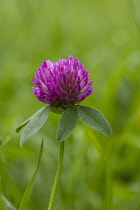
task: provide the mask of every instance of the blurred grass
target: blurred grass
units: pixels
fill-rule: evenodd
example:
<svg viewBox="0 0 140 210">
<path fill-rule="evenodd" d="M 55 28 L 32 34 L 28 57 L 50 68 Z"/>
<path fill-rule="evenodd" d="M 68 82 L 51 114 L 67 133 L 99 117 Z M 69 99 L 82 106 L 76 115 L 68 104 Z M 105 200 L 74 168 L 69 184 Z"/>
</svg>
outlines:
<svg viewBox="0 0 140 210">
<path fill-rule="evenodd" d="M 113 129 L 113 135 L 108 137 L 86 127 L 80 122 L 78 126 L 70 137 L 66 141 L 64 164 L 62 176 L 55 203 L 54 210 L 94 210 L 122 210 L 127 209 L 140 210 L 140 204 L 140 117 L 140 31 L 138 26 L 140 23 L 139 13 L 140 7 L 138 0 L 113 0 L 101 0 L 97 1 L 93 0 L 88 0 L 66 1 L 60 0 L 42 1 L 25 0 L 18 1 L 0 0 L 1 6 L 0 31 L 0 56 L 1 60 L 0 93 L 1 98 L 0 103 L 0 134 L 1 138 L 0 161 L 0 188 L 3 195 L 17 208 L 18 208 L 25 189 L 34 171 L 37 158 L 37 153 L 41 139 L 45 139 L 44 153 L 32 196 L 27 210 L 44 210 L 48 204 L 52 185 L 56 168 L 59 148 L 55 136 L 60 116 L 52 113 L 48 121 L 40 131 L 29 139 L 22 149 L 19 145 L 19 136 L 15 132 L 16 127 L 36 111 L 44 105 L 41 102 L 37 101 L 31 90 L 32 85 L 31 80 L 36 70 L 45 59 L 55 61 L 61 58 L 66 58 L 69 54 L 79 58 L 85 64 L 85 68 L 89 70 L 91 79 L 95 81 L 94 86 L 95 92 L 82 103 L 98 109 L 105 115 L 111 124 Z"/>
</svg>

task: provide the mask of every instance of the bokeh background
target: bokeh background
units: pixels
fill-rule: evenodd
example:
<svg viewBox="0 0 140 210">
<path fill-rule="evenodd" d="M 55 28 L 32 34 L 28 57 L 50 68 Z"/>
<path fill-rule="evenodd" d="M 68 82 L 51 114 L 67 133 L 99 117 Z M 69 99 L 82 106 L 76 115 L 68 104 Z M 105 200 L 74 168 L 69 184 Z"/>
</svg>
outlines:
<svg viewBox="0 0 140 210">
<path fill-rule="evenodd" d="M 60 116 L 52 113 L 48 120 L 38 133 L 30 137 L 22 148 L 19 145 L 20 134 L 16 134 L 15 128 L 36 111 L 45 105 L 41 102 L 37 101 L 31 90 L 32 85 L 31 78 L 34 77 L 34 73 L 44 60 L 49 60 L 56 61 L 60 58 L 67 58 L 67 55 L 72 55 L 80 60 L 84 63 L 85 67 L 90 73 L 90 78 L 94 80 L 94 93 L 81 103 L 84 105 L 91 106 L 98 109 L 106 116 L 112 127 L 113 133 L 110 138 L 86 126 L 80 121 L 73 133 L 67 139 L 65 145 L 65 154 L 62 174 L 55 201 L 54 210 L 140 210 L 140 12 L 140 0 L 92 0 L 42 0 L 38 1 L 28 0 L 0 0 L 1 9 L 0 28 L 0 143 L 1 147 L 0 154 L 0 190 L 2 194 L 15 208 L 19 208 L 20 202 L 26 187 L 35 169 L 38 156 L 39 148 L 42 138 L 44 139 L 44 150 L 39 170 L 30 201 L 26 210 L 46 210 L 48 204 L 57 164 L 59 149 L 59 144 L 56 139 L 56 133 Z M 2 197 L 0 210 L 2 210 Z"/>
</svg>

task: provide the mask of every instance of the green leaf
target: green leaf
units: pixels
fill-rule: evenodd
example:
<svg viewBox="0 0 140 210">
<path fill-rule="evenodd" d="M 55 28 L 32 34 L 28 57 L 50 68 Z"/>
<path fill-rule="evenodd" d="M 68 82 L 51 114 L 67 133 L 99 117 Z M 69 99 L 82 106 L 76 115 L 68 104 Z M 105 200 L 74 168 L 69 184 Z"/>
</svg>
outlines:
<svg viewBox="0 0 140 210">
<path fill-rule="evenodd" d="M 78 107 L 72 107 L 68 109 L 64 112 L 63 113 L 58 127 L 57 138 L 59 141 L 63 141 L 66 137 L 70 135 L 70 134 L 76 126 L 78 121 Z"/>
<path fill-rule="evenodd" d="M 40 147 L 40 149 L 38 159 L 36 168 L 32 177 L 29 183 L 28 184 L 22 199 L 19 210 L 23 210 L 27 209 L 27 204 L 30 198 L 33 188 L 36 176 L 39 168 L 40 162 L 42 156 L 43 150 L 43 139 Z"/>
<path fill-rule="evenodd" d="M 43 111 L 41 110 L 45 110 L 44 109 L 46 106 L 42 108 L 35 113 L 29 118 L 22 123 L 21 125 L 16 128 L 16 132 L 18 133 L 30 120 L 41 112 Z"/>
<path fill-rule="evenodd" d="M 43 125 L 47 119 L 50 112 L 50 107 L 49 105 L 45 107 L 39 112 L 34 115 L 26 126 L 22 133 L 20 140 L 20 144 L 22 147 L 24 143 L 27 138 L 37 132 Z"/>
<path fill-rule="evenodd" d="M 54 113 L 58 114 L 62 114 L 62 111 L 61 111 L 57 108 L 53 106 L 50 106 L 50 110 Z"/>
<path fill-rule="evenodd" d="M 110 124 L 108 122 L 102 113 L 98 110 L 90 107 L 84 106 L 79 106 L 79 115 L 83 122 L 84 122 L 88 125 L 97 130 L 107 135 L 111 135 L 112 132 Z"/>
</svg>

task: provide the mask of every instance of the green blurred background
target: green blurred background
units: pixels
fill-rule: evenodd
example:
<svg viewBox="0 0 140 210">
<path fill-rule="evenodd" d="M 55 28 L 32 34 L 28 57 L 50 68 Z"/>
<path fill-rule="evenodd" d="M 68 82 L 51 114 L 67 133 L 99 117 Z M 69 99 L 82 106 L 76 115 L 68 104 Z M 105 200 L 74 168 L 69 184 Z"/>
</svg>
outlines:
<svg viewBox="0 0 140 210">
<path fill-rule="evenodd" d="M 66 141 L 65 148 L 65 154 L 62 174 L 53 210 L 140 210 L 140 12 L 140 0 L 67 0 L 39 0 L 35 1 L 31 0 L 0 0 L 1 9 L 0 28 L 0 117 L 0 132 L 1 140 L 0 161 L 0 189 L 2 194 L 17 208 L 18 208 L 26 187 L 35 169 L 38 156 L 39 146 L 43 137 L 44 139 L 44 151 L 39 170 L 32 195 L 26 210 L 46 210 L 48 204 L 57 164 L 59 149 L 59 144 L 56 140 L 56 131 L 60 116 L 52 113 L 47 122 L 39 132 L 28 139 L 23 148 L 19 146 L 20 134 L 16 134 L 15 129 L 21 123 L 39 109 L 45 105 L 41 102 L 37 101 L 31 90 L 32 85 L 31 78 L 34 77 L 34 73 L 44 60 L 48 60 L 56 61 L 60 58 L 67 58 L 67 55 L 72 55 L 80 60 L 84 63 L 85 67 L 90 73 L 90 78 L 94 80 L 94 93 L 81 103 L 98 109 L 106 116 L 112 127 L 113 133 L 110 138 L 98 132 L 87 127 L 80 121 L 76 129 Z"/>
</svg>

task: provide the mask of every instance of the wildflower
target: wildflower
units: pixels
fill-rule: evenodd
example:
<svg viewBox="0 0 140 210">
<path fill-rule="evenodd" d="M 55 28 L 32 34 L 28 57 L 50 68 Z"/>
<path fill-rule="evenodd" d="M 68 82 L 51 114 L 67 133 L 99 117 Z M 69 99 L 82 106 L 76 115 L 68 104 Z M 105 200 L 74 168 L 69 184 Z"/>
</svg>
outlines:
<svg viewBox="0 0 140 210">
<path fill-rule="evenodd" d="M 60 149 L 59 160 L 51 195 L 48 210 L 52 210 L 55 196 L 61 172 L 63 160 L 64 152 L 64 142 L 66 138 L 70 135 L 77 125 L 79 117 L 85 124 L 101 132 L 106 135 L 111 135 L 112 131 L 110 125 L 102 113 L 98 110 L 91 107 L 78 105 L 79 106 L 73 106 L 80 102 L 88 96 L 92 94 L 93 89 L 91 88 L 93 81 L 89 81 L 89 75 L 88 71 L 84 69 L 84 65 L 78 59 L 68 55 L 69 59 L 59 59 L 58 62 L 44 61 L 42 65 L 35 74 L 36 80 L 32 78 L 33 84 L 37 87 L 32 87 L 33 91 L 37 98 L 39 100 L 47 104 L 48 104 L 39 110 L 35 113 L 29 118 L 20 125 L 16 130 L 18 132 L 25 126 L 20 139 L 20 145 L 22 146 L 29 137 L 37 132 L 44 124 L 48 118 L 51 110 L 53 112 L 52 107 L 55 111 L 56 107 L 62 115 L 59 123 L 56 137 L 60 144 Z M 38 161 L 37 168 L 26 190 L 21 203 L 20 209 L 26 204 L 24 197 L 28 198 L 28 192 L 32 188 L 31 181 L 34 181 L 37 172 L 41 157 L 43 148 L 43 141 L 40 148 L 40 153 Z"/>
<path fill-rule="evenodd" d="M 92 94 L 93 90 L 91 87 L 93 82 L 93 81 L 88 82 L 89 78 L 89 74 L 87 70 L 84 69 L 84 65 L 76 58 L 76 60 L 73 56 L 69 56 L 68 55 L 69 59 L 59 59 L 58 62 L 52 62 L 49 60 L 44 61 L 41 67 L 38 68 L 38 72 L 35 73 L 35 76 L 36 80 L 32 78 L 33 84 L 37 87 L 32 87 L 34 95 L 35 94 L 37 98 L 37 99 L 47 104 L 49 104 L 55 107 L 60 108 L 67 108 L 72 106 L 77 103 L 82 101 L 83 100 L 88 96 Z"/>
</svg>

